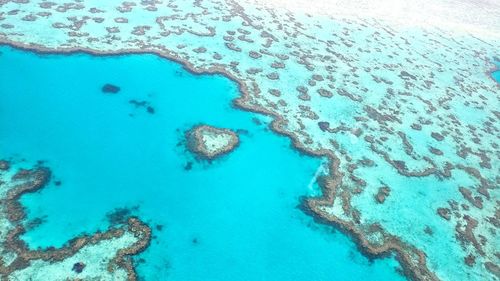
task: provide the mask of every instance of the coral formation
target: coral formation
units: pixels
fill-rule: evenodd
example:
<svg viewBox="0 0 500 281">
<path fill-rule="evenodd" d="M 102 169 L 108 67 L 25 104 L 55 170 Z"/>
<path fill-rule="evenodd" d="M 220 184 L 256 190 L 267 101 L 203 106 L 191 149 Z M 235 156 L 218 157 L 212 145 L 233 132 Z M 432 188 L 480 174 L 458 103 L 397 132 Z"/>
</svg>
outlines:
<svg viewBox="0 0 500 281">
<path fill-rule="evenodd" d="M 199 125 L 189 130 L 186 134 L 188 148 L 197 155 L 205 159 L 213 159 L 223 154 L 229 153 L 231 151 L 239 144 L 239 138 L 236 133 L 228 129 L 222 129 L 206 125 Z"/>
<path fill-rule="evenodd" d="M 374 15 L 358 17 L 340 13 L 333 15 L 309 14 L 270 7 L 259 3 L 215 0 L 199 1 L 129 1 L 118 4 L 99 1 L 51 2 L 33 1 L 2 1 L 1 6 L 0 42 L 41 52 L 71 52 L 84 51 L 95 54 L 152 53 L 181 62 L 193 73 L 222 73 L 239 83 L 242 97 L 234 102 L 239 107 L 275 117 L 272 126 L 275 131 L 292 138 L 295 146 L 303 151 L 330 158 L 330 176 L 324 180 L 322 197 L 305 199 L 303 208 L 323 222 L 332 223 L 350 234 L 367 254 L 378 256 L 395 251 L 408 276 L 418 280 L 491 280 L 499 277 L 497 249 L 499 164 L 499 84 L 489 77 L 493 65 L 492 60 L 500 48 L 498 18 L 500 10 L 495 2 L 461 3 L 449 10 L 473 11 L 475 15 L 468 28 L 454 30 L 447 26 L 398 25 Z M 447 19 L 461 14 L 439 13 Z M 482 32 L 486 24 L 494 33 Z"/>
<path fill-rule="evenodd" d="M 138 280 L 132 263 L 131 256 L 141 252 L 148 246 L 151 238 L 151 231 L 149 227 L 138 219 L 133 217 L 129 218 L 124 224 L 111 228 L 106 231 L 74 238 L 61 248 L 31 249 L 21 240 L 20 236 L 26 231 L 22 221 L 25 216 L 24 210 L 18 200 L 23 194 L 35 192 L 46 186 L 52 175 L 47 167 L 37 166 L 31 169 L 24 169 L 16 167 L 9 167 L 11 163 L 7 161 L 1 161 L 8 166 L 0 172 L 0 221 L 2 226 L 0 230 L 0 275 L 2 280 L 46 280 L 47 276 L 54 280 L 82 279 L 86 280 L 94 278 L 120 280 Z"/>
</svg>

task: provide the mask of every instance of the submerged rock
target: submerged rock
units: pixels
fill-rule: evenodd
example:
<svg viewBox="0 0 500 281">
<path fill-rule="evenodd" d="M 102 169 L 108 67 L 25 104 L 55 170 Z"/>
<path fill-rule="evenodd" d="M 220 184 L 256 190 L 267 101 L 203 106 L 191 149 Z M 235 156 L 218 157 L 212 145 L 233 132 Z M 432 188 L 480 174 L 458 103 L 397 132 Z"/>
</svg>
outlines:
<svg viewBox="0 0 500 281">
<path fill-rule="evenodd" d="M 72 270 L 77 273 L 81 273 L 85 267 L 85 264 L 82 262 L 78 262 L 73 265 Z"/>
<path fill-rule="evenodd" d="M 133 211 L 137 211 L 137 207 L 133 207 L 131 208 L 117 208 L 111 212 L 110 212 L 106 215 L 108 222 L 109 220 L 110 225 L 114 225 L 125 224 L 127 221 L 132 215 Z"/>
<path fill-rule="evenodd" d="M 191 170 L 192 168 L 193 163 L 191 162 L 187 162 L 185 166 L 184 165 L 184 170 Z"/>
<path fill-rule="evenodd" d="M 320 129 L 324 132 L 329 130 L 329 126 L 330 126 L 329 122 L 321 121 L 317 123 L 319 124 L 318 125 Z"/>
<path fill-rule="evenodd" d="M 377 203 L 381 204 L 385 202 L 386 198 L 390 195 L 390 191 L 391 191 L 389 187 L 385 186 L 381 187 L 380 187 L 375 197 Z"/>
<path fill-rule="evenodd" d="M 222 129 L 206 125 L 202 125 L 194 127 L 186 133 L 188 149 L 199 156 L 206 159 L 213 159 L 221 155 L 232 151 L 239 143 L 239 138 L 236 133 L 228 129 Z"/>
<path fill-rule="evenodd" d="M 11 167 L 10 166 L 9 162 L 4 160 L 0 160 L 0 170 L 7 170 Z"/>
<path fill-rule="evenodd" d="M 120 87 L 117 86 L 112 84 L 106 84 L 102 87 L 102 91 L 103 93 L 114 94 L 118 93 L 120 91 Z"/>
<path fill-rule="evenodd" d="M 153 114 L 155 113 L 155 109 L 153 107 L 149 106 L 146 108 L 146 109 L 148 113 Z"/>
</svg>

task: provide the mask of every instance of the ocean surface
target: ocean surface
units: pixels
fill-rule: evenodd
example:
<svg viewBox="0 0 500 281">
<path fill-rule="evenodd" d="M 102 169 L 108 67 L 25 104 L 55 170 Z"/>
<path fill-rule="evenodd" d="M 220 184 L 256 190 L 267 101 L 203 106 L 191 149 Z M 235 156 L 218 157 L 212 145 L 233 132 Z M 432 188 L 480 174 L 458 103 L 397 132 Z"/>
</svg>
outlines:
<svg viewBox="0 0 500 281">
<path fill-rule="evenodd" d="M 491 73 L 491 75 L 495 81 L 498 81 L 496 82 L 500 83 L 500 61 L 495 61 L 494 63 L 496 66 L 496 70 Z"/>
<path fill-rule="evenodd" d="M 119 221 L 121 216 L 136 215 L 153 228 L 153 240 L 148 249 L 135 258 L 139 275 L 146 280 L 406 280 L 398 271 L 399 266 L 393 257 L 370 260 L 360 253 L 350 238 L 329 226 L 318 224 L 298 208 L 301 196 L 318 195 L 316 176 L 325 172 L 325 160 L 304 155 L 292 148 L 290 140 L 268 130 L 269 118 L 235 108 L 231 101 L 239 95 L 237 84 L 220 75 L 193 75 L 177 63 L 151 55 L 94 56 L 86 54 L 58 55 L 43 55 L 0 46 L 0 159 L 10 159 L 28 166 L 40 160 L 53 171 L 53 178 L 49 186 L 37 193 L 23 196 L 22 201 L 28 212 L 27 223 L 41 219 L 41 223 L 30 229 L 22 238 L 32 248 L 59 247 L 78 235 L 108 229 L 112 220 Z M 198 123 L 233 129 L 240 134 L 241 144 L 231 153 L 213 162 L 199 161 L 185 148 L 184 132 Z M 117 94 L 103 93 L 102 86 L 112 84 L 121 88 Z"/>
</svg>

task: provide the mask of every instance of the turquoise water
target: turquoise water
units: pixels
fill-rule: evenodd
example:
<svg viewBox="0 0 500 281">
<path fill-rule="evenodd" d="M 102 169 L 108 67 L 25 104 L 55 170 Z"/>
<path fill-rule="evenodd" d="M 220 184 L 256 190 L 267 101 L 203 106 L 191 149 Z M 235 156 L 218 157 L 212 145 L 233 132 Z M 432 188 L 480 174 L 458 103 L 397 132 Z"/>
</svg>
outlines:
<svg viewBox="0 0 500 281">
<path fill-rule="evenodd" d="M 314 178 L 324 161 L 302 155 L 293 149 L 288 139 L 273 133 L 267 128 L 268 118 L 233 108 L 230 101 L 239 95 L 236 84 L 221 76 L 190 74 L 178 64 L 152 55 L 130 55 L 107 57 L 95 57 L 83 54 L 69 55 L 40 55 L 1 46 L 0 68 L 0 158 L 25 159 L 29 164 L 41 159 L 53 170 L 54 178 L 50 186 L 38 193 L 21 198 L 28 211 L 28 219 L 42 218 L 43 223 L 26 233 L 23 238 L 32 248 L 62 245 L 74 236 L 106 229 L 110 225 L 106 215 L 118 208 L 128 208 L 153 228 L 154 238 L 148 250 L 137 257 L 139 275 L 145 280 L 405 280 L 397 271 L 398 263 L 392 258 L 369 260 L 360 254 L 349 238 L 330 227 L 319 225 L 297 208 L 301 196 L 318 193 Z M 183 145 L 184 131 L 199 123 L 240 130 L 241 145 L 230 154 L 211 163 L 195 161 Z M 107 83 L 120 86 L 118 94 L 105 94 L 100 89 Z M 154 114 L 132 104 L 131 100 L 144 101 L 154 109 Z M 253 118 L 258 118 L 264 125 L 259 125 Z"/>
<path fill-rule="evenodd" d="M 496 80 L 499 84 L 500 82 L 500 61 L 496 61 L 494 62 L 497 68 L 497 70 L 491 73 L 491 75 L 495 81 Z"/>
</svg>

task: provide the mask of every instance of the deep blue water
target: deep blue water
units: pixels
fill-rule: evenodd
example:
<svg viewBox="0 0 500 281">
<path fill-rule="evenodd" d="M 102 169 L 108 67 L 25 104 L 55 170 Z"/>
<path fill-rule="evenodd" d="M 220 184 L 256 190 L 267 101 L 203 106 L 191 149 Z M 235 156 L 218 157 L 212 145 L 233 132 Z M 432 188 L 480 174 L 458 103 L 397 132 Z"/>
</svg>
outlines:
<svg viewBox="0 0 500 281">
<path fill-rule="evenodd" d="M 106 215 L 117 208 L 135 208 L 133 212 L 153 228 L 154 239 L 150 247 L 135 260 L 144 259 L 138 266 L 139 275 L 146 280 L 405 280 L 396 270 L 397 262 L 392 258 L 370 261 L 359 253 L 349 238 L 330 227 L 319 225 L 297 208 L 299 197 L 319 192 L 313 178 L 323 160 L 302 155 L 292 148 L 289 140 L 268 130 L 266 117 L 233 108 L 230 101 L 239 94 L 236 84 L 222 76 L 190 74 L 178 64 L 152 55 L 134 55 L 95 57 L 86 54 L 64 55 L 39 55 L 6 47 L 0 47 L 0 158 L 26 159 L 27 164 L 43 159 L 55 174 L 52 183 L 41 192 L 24 196 L 22 200 L 28 211 L 28 219 L 43 218 L 43 223 L 22 237 L 32 247 L 60 246 L 73 237 L 85 232 L 89 233 L 109 227 Z M 241 130 L 241 145 L 232 153 L 212 163 L 195 161 L 183 144 L 184 131 L 199 123 Z M 121 90 L 116 94 L 104 94 L 100 88 L 107 83 L 118 85 Z M 129 100 L 144 101 L 154 109 L 154 114 L 148 113 L 145 107 L 136 108 Z M 188 162 L 193 162 L 192 169 L 185 169 Z M 260 120 L 263 124 L 257 125 L 252 118 Z"/>
</svg>

